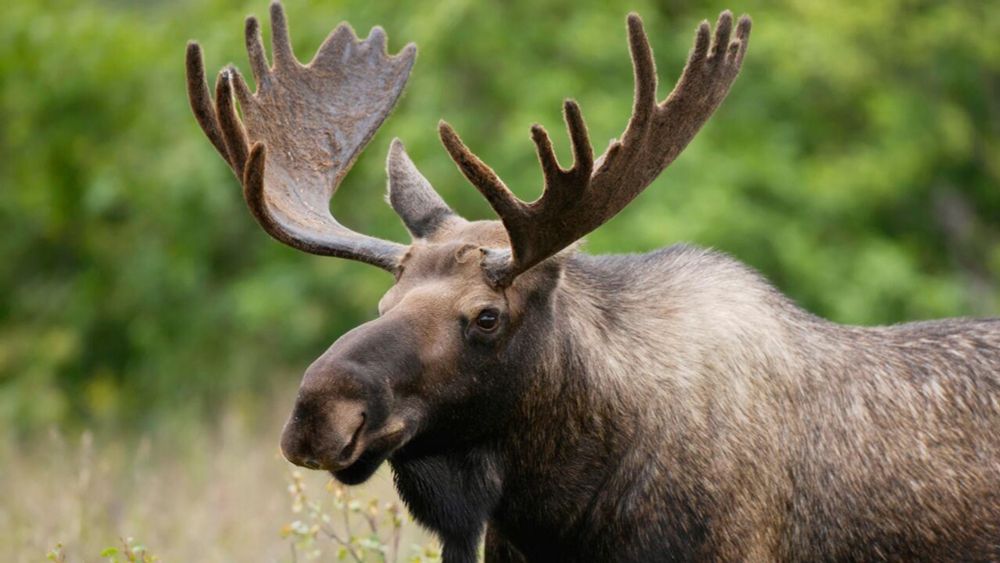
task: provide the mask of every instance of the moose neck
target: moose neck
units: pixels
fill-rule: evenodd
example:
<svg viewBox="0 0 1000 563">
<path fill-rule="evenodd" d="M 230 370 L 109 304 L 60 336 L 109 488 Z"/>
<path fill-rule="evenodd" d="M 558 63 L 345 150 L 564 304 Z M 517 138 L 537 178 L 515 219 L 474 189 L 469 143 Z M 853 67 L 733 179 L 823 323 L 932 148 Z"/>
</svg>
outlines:
<svg viewBox="0 0 1000 563">
<path fill-rule="evenodd" d="M 629 503 L 647 506 L 654 512 L 632 517 L 670 521 L 661 530 L 675 529 L 675 536 L 663 538 L 663 544 L 676 554 L 697 548 L 705 517 L 715 509 L 704 504 L 703 489 L 712 478 L 720 429 L 712 422 L 726 411 L 747 412 L 766 421 L 763 409 L 777 398 L 755 396 L 754 376 L 783 377 L 802 361 L 787 322 L 814 322 L 752 271 L 720 254 L 679 246 L 643 256 L 592 257 L 580 254 L 567 261 L 552 302 L 550 325 L 543 337 L 535 336 L 544 348 L 530 374 L 508 440 L 503 446 L 503 495 L 494 514 L 494 523 L 519 546 L 560 546 L 558 550 L 572 549 L 572 542 L 585 546 L 596 557 L 604 530 L 643 526 L 640 521 L 599 521 L 612 515 L 626 514 Z M 541 560 L 567 553 L 531 553 Z M 608 560 L 624 554 L 606 553 Z"/>
<path fill-rule="evenodd" d="M 494 513 L 494 526 L 523 550 L 563 544 L 553 538 L 584 538 L 589 531 L 599 531 L 604 523 L 593 521 L 605 491 L 622 488 L 619 464 L 627 461 L 634 445 L 641 440 L 643 401 L 651 395 L 636 392 L 634 371 L 650 362 L 644 356 L 655 354 L 659 344 L 637 343 L 627 327 L 636 324 L 635 316 L 643 314 L 641 285 L 629 272 L 602 265 L 602 259 L 579 254 L 567 260 L 550 304 L 528 336 L 536 352 L 531 367 L 520 375 L 525 385 L 511 428 L 499 450 L 504 470 L 503 494 Z M 564 544 L 555 551 L 531 553 L 532 560 L 553 560 L 566 555 Z"/>
</svg>

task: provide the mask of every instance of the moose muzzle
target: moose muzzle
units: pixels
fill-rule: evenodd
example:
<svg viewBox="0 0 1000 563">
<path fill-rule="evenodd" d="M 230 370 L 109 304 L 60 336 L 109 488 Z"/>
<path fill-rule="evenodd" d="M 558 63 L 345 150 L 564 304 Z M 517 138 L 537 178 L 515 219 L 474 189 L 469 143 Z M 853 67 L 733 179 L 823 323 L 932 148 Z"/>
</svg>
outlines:
<svg viewBox="0 0 1000 563">
<path fill-rule="evenodd" d="M 290 417 L 285 426 L 281 440 L 281 449 L 287 460 L 300 466 L 337 472 L 354 465 L 364 454 L 387 454 L 402 436 L 402 422 L 393 416 L 394 403 L 392 385 L 414 367 L 413 349 L 397 321 L 381 318 L 357 327 L 339 339 L 307 369 Z"/>
<path fill-rule="evenodd" d="M 339 470 L 350 465 L 359 453 L 359 442 L 367 421 L 367 415 L 364 404 L 356 401 L 325 401 L 308 398 L 304 400 L 300 397 L 284 429 L 281 441 L 281 449 L 286 459 L 294 464 L 312 469 Z"/>
</svg>

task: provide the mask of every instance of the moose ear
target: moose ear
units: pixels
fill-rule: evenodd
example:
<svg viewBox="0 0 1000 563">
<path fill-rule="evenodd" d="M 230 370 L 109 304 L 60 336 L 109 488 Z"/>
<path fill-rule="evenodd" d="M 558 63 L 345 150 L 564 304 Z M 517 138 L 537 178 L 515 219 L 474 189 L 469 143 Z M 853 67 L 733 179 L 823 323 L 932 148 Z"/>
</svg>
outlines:
<svg viewBox="0 0 1000 563">
<path fill-rule="evenodd" d="M 389 203 L 402 220 L 407 229 L 414 238 L 432 238 L 435 232 L 447 223 L 460 219 L 448 206 L 412 162 L 399 139 L 394 139 L 391 145 L 387 161 L 387 170 L 389 179 L 388 190 Z"/>
</svg>

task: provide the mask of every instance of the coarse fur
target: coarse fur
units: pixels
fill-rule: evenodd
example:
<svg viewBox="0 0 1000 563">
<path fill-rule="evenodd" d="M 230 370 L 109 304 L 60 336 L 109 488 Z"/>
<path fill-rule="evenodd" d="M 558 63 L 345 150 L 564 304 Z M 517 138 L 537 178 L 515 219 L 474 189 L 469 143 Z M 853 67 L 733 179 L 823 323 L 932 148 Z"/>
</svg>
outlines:
<svg viewBox="0 0 1000 563">
<path fill-rule="evenodd" d="M 874 328 L 849 327 L 828 322 L 802 311 L 750 269 L 720 253 L 676 245 L 646 255 L 597 257 L 575 254 L 562 258 L 562 267 L 539 292 L 517 335 L 494 362 L 476 367 L 479 379 L 503 379 L 513 408 L 491 433 L 466 446 L 412 442 L 390 458 L 399 491 L 418 520 L 440 534 L 451 561 L 471 560 L 483 525 L 489 523 L 487 559 L 544 561 L 757 560 L 990 560 L 1000 557 L 1000 320 L 951 320 Z"/>
<path fill-rule="evenodd" d="M 417 520 L 440 536 L 446 563 L 472 562 L 485 533 L 487 561 L 744 561 L 1000 560 L 1000 320 L 951 320 L 872 328 L 848 327 L 822 320 L 798 308 L 751 269 L 717 252 L 679 245 L 645 255 L 590 257 L 574 243 L 625 207 L 676 158 L 722 101 L 739 71 L 750 37 L 750 19 L 722 12 L 714 29 L 702 22 L 681 78 L 666 99 L 658 103 L 653 55 L 638 14 L 628 15 L 627 26 L 635 79 L 634 111 L 621 137 L 595 160 L 580 109 L 570 100 L 564 109 L 574 155 L 572 168 L 560 168 L 545 129 L 532 129 L 546 184 L 541 199 L 524 203 L 442 122 L 441 139 L 461 171 L 485 196 L 502 221 L 467 222 L 451 210 L 394 140 L 388 159 L 389 201 L 413 237 L 409 246 L 354 233 L 330 215 L 327 204 L 350 165 L 392 109 L 413 66 L 415 46 L 390 57 L 378 27 L 362 42 L 346 24 L 337 27 L 306 66 L 295 60 L 281 4 L 271 4 L 273 65 L 268 66 L 256 18 L 247 18 L 246 43 L 258 89 L 252 94 L 235 68 L 221 72 L 213 103 L 196 42 L 187 51 L 188 94 L 198 123 L 241 182 L 251 213 L 271 236 L 306 252 L 357 260 L 391 271 L 397 281 L 379 303 L 379 317 L 343 335 L 307 369 L 280 445 L 287 459 L 305 467 L 328 470 L 343 483 L 360 484 L 389 460 L 398 490 Z"/>
</svg>

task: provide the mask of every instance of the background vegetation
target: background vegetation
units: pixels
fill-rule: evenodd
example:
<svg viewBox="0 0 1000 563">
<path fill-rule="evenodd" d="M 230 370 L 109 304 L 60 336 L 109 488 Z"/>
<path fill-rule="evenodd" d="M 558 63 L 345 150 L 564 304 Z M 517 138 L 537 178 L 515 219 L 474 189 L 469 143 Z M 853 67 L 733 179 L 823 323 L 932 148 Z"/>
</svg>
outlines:
<svg viewBox="0 0 1000 563">
<path fill-rule="evenodd" d="M 453 207 L 472 219 L 492 216 L 478 194 L 463 180 L 436 141 L 435 124 L 443 116 L 526 199 L 539 194 L 541 177 L 527 133 L 534 120 L 559 133 L 561 99 L 571 95 L 581 103 L 595 141 L 619 135 L 630 111 L 631 79 L 623 23 L 627 9 L 642 13 L 658 58 L 662 97 L 680 71 L 697 22 L 727 7 L 753 15 L 754 29 L 745 68 L 724 106 L 678 161 L 628 209 L 588 239 L 590 252 L 636 252 L 680 241 L 716 247 L 752 264 L 807 309 L 840 322 L 876 324 L 954 315 L 1000 314 L 1000 26 L 1000 7 L 995 1 L 683 0 L 496 2 L 457 0 L 403 4 L 365 0 L 286 0 L 296 52 L 306 60 L 337 21 L 348 19 L 363 36 L 373 24 L 385 26 L 393 52 L 412 40 L 420 46 L 418 61 L 403 101 L 350 173 L 332 207 L 346 225 L 405 242 L 406 234 L 382 199 L 385 155 L 392 136 L 402 137 L 416 163 Z M 191 470 L 236 476 L 240 462 L 185 463 L 191 450 L 216 447 L 223 413 L 238 412 L 258 441 L 236 441 L 278 467 L 273 440 L 283 410 L 303 368 L 341 333 L 374 315 L 375 303 L 392 280 L 379 270 L 343 261 L 306 256 L 270 240 L 249 218 L 234 179 L 191 119 L 184 92 L 183 49 L 189 37 L 201 40 L 210 70 L 233 60 L 249 76 L 242 40 L 242 18 L 250 12 L 266 16 L 266 1 L 45 1 L 12 2 L 0 20 L 0 415 L 0 477 L 9 488 L 0 504 L 0 523 L 58 490 L 19 486 L 31 478 L 58 487 L 52 458 L 29 452 L 54 447 L 37 437 L 55 426 L 72 434 L 91 427 L 106 447 L 132 453 L 145 435 L 165 457 L 180 460 L 163 480 Z M 152 502 L 131 487 L 124 505 Z M 263 469 L 258 487 L 284 488 Z M 233 519 L 267 508 L 248 504 Z M 559 155 L 568 158 L 567 142 L 557 134 Z M 123 525 L 137 522 L 128 513 L 112 520 Z M 106 457 L 128 465 L 129 454 Z M 185 518 L 179 505 L 168 518 Z"/>
</svg>

